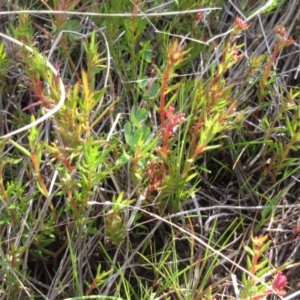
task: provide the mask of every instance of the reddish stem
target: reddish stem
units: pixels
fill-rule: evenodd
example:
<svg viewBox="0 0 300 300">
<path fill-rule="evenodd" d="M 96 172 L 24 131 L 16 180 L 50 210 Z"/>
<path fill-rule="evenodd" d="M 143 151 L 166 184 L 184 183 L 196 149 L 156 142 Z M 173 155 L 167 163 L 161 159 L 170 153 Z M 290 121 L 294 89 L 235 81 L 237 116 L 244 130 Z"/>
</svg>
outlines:
<svg viewBox="0 0 300 300">
<path fill-rule="evenodd" d="M 163 133 L 164 133 L 165 127 L 165 95 L 169 79 L 171 68 L 172 67 L 169 63 L 164 74 L 163 80 L 161 93 L 160 100 L 160 109 L 161 125 Z"/>
<path fill-rule="evenodd" d="M 265 89 L 267 81 L 269 77 L 271 71 L 272 63 L 276 61 L 276 57 L 280 50 L 280 43 L 278 42 L 276 42 L 274 50 L 270 59 L 267 64 L 266 70 L 264 74 L 260 91 L 260 103 L 261 101 L 262 96 L 263 98 L 263 93 Z"/>
<path fill-rule="evenodd" d="M 291 248 L 293 244 L 292 244 L 296 237 L 300 231 L 300 225 L 298 225 L 294 230 L 291 240 L 291 244 L 290 246 Z"/>
</svg>

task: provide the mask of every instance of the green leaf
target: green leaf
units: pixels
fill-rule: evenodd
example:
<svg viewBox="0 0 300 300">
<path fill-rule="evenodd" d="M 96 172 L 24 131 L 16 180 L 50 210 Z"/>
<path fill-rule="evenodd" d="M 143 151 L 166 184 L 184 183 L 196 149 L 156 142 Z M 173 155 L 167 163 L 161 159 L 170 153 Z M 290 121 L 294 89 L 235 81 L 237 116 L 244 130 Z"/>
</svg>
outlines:
<svg viewBox="0 0 300 300">
<path fill-rule="evenodd" d="M 143 122 L 148 118 L 148 113 L 146 109 L 142 108 L 135 112 L 132 109 L 130 117 L 132 124 L 136 127 L 140 127 Z"/>
<path fill-rule="evenodd" d="M 160 89 L 160 87 L 159 83 L 155 82 L 153 83 L 151 83 L 150 89 L 145 89 L 146 91 L 145 96 L 151 99 L 152 99 L 157 97 L 159 93 Z"/>
<path fill-rule="evenodd" d="M 264 260 L 258 264 L 256 265 L 256 269 L 257 271 L 262 269 L 263 268 L 268 264 L 268 260 L 266 260 L 268 259 Z"/>
<path fill-rule="evenodd" d="M 142 127 L 143 131 L 143 134 L 142 139 L 144 142 L 145 145 L 149 139 L 149 138 L 151 134 L 151 132 L 149 128 L 145 126 Z"/>
<path fill-rule="evenodd" d="M 246 259 L 247 269 L 250 270 L 252 265 L 252 262 L 249 256 L 247 256 Z"/>
<path fill-rule="evenodd" d="M 129 159 L 130 161 L 131 156 L 129 155 L 124 151 L 123 152 L 123 153 L 117 160 L 115 164 L 115 167 L 116 169 L 121 167 L 127 163 L 128 163 Z"/>
<path fill-rule="evenodd" d="M 29 143 L 31 151 L 33 151 L 35 149 L 39 134 L 39 131 L 37 126 L 34 126 L 30 128 L 29 135 L 28 140 L 29 138 Z M 34 122 L 35 120 L 34 116 L 32 114 L 31 118 L 31 122 Z"/>
<path fill-rule="evenodd" d="M 246 252 L 247 252 L 252 256 L 254 256 L 254 252 L 253 251 L 250 247 L 246 246 L 244 248 Z"/>
<path fill-rule="evenodd" d="M 81 29 L 82 31 L 82 26 L 80 25 L 80 21 L 75 19 L 69 19 L 64 25 L 63 29 L 66 30 L 74 31 L 76 32 L 80 32 Z M 72 37 L 76 37 L 77 36 L 73 34 Z"/>
<path fill-rule="evenodd" d="M 268 7 L 264 10 L 263 10 L 262 14 L 265 14 L 274 10 L 278 8 L 278 6 L 282 5 L 284 2 L 284 0 L 273 0 Z"/>
<path fill-rule="evenodd" d="M 31 156 L 30 152 L 22 146 L 21 145 L 17 143 L 12 140 L 10 140 L 11 143 L 24 154 L 29 157 Z"/>
<path fill-rule="evenodd" d="M 286 127 L 291 138 L 292 137 L 294 136 L 294 131 L 290 122 L 289 116 L 286 116 Z"/>
<path fill-rule="evenodd" d="M 136 148 L 139 144 L 140 146 L 140 143 L 143 139 L 144 131 L 144 127 L 139 127 L 134 133 L 132 139 L 132 143 L 134 148 Z"/>
<path fill-rule="evenodd" d="M 176 90 L 180 88 L 182 84 L 182 82 L 179 82 L 167 88 L 165 92 L 165 95 L 171 92 L 172 91 Z"/>
<path fill-rule="evenodd" d="M 261 278 L 271 269 L 269 265 L 264 268 L 260 270 L 256 273 L 256 276 L 259 278 Z M 267 263 L 268 263 L 267 259 L 266 262 Z"/>
<path fill-rule="evenodd" d="M 270 241 L 267 242 L 261 247 L 260 252 L 262 253 L 266 251 L 269 247 L 270 245 Z M 270 208 L 275 206 L 271 203 L 270 206 Z"/>
<path fill-rule="evenodd" d="M 124 127 L 124 133 L 126 142 L 131 148 L 132 146 L 132 140 L 131 129 L 131 125 L 130 123 L 126 123 Z"/>
<path fill-rule="evenodd" d="M 153 48 L 150 40 L 149 40 L 145 42 L 141 42 L 140 45 L 143 47 L 142 50 L 139 51 L 138 56 L 140 57 L 148 63 L 151 63 L 152 61 L 152 52 Z"/>
</svg>

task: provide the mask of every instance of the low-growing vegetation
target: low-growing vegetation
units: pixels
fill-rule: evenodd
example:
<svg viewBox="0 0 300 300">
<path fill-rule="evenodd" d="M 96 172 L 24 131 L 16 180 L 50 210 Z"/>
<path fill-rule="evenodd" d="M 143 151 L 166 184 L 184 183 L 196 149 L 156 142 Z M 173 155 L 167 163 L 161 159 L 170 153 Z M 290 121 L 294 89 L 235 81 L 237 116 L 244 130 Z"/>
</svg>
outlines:
<svg viewBox="0 0 300 300">
<path fill-rule="evenodd" d="M 1 13 L 0 74 L 0 226 L 1 232 L 0 299 L 148 299 L 300 299 L 299 247 L 300 151 L 299 57 L 298 33 L 300 22 L 296 1 L 155 0 L 151 1 L 127 0 L 118 1 L 43 0 L 8 3 Z"/>
</svg>

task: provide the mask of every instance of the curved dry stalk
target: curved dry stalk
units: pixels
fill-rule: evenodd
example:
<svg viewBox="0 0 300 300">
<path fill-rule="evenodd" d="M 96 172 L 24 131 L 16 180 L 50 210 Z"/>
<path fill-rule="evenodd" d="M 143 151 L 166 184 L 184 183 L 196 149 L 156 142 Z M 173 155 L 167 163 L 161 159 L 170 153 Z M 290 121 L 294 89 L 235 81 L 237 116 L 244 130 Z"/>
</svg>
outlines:
<svg viewBox="0 0 300 300">
<path fill-rule="evenodd" d="M 41 55 L 40 56 L 41 58 L 46 60 L 45 61 L 48 68 L 49 67 L 56 77 L 58 78 L 60 87 L 60 99 L 58 103 L 54 108 L 50 110 L 44 115 L 38 119 L 31 123 L 19 129 L 18 129 L 0 137 L 0 139 L 2 139 L 7 138 L 27 130 L 43 122 L 49 118 L 57 112 L 63 106 L 65 98 L 65 88 L 62 80 L 60 77 L 58 72 L 51 63 L 47 60 Z M 21 47 L 23 47 L 27 50 L 32 53 L 34 53 L 33 49 L 32 48 L 17 40 L 2 33 L 0 33 L 0 36 L 5 39 L 10 41 L 11 42 L 16 44 Z"/>
</svg>

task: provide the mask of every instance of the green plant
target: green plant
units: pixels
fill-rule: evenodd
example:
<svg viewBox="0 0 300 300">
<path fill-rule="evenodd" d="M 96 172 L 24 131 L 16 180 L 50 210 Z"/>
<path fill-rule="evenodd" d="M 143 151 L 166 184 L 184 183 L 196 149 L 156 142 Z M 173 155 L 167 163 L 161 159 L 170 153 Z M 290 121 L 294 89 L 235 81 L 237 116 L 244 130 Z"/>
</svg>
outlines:
<svg viewBox="0 0 300 300">
<path fill-rule="evenodd" d="M 291 291 L 295 286 L 293 271 L 298 265 L 290 260 L 297 251 L 298 215 L 299 90 L 297 79 L 298 66 L 296 33 L 298 25 L 295 2 L 243 0 L 238 7 L 233 1 L 149 1 L 131 0 L 98 2 L 93 0 L 55 0 L 27 3 L 31 11 L 19 10 L 17 3 L 0 14 L 0 18 L 10 18 L 5 30 L 1 29 L 0 60 L 0 221 L 1 239 L 0 298 L 11 299 L 215 299 L 220 297 L 247 299 L 281 298 L 289 284 Z"/>
<path fill-rule="evenodd" d="M 270 241 L 267 241 L 268 235 L 257 237 L 251 237 L 252 241 L 252 249 L 246 246 L 245 249 L 249 254 L 247 257 L 247 269 L 251 272 L 252 276 L 247 276 L 244 272 L 242 279 L 243 287 L 241 291 L 241 295 L 242 299 L 264 299 L 266 295 L 273 294 L 271 293 L 276 292 L 281 295 L 286 294 L 284 289 L 287 283 L 287 278 L 281 273 L 283 272 L 278 272 L 274 280 L 273 281 L 272 288 L 265 284 L 261 284 L 261 282 L 257 282 L 257 278 L 261 279 L 269 272 L 271 268 L 267 259 L 263 256 L 265 251 L 270 247 Z"/>
</svg>

